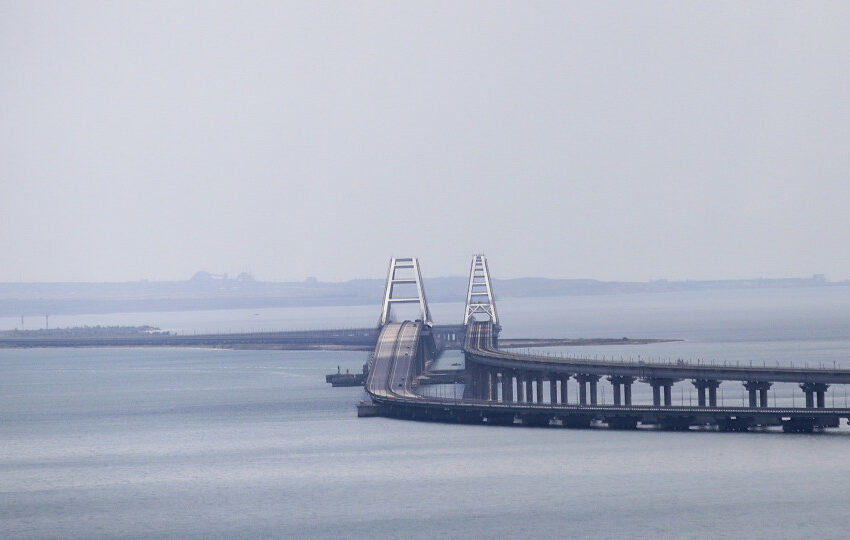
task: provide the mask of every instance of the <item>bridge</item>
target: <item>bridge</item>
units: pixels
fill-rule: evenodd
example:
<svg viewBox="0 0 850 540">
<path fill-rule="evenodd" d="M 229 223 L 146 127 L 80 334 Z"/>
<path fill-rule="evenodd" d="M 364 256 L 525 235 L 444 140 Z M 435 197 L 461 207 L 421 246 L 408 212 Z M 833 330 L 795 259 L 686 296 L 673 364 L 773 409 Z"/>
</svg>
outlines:
<svg viewBox="0 0 850 540">
<path fill-rule="evenodd" d="M 731 432 L 780 425 L 787 432 L 810 432 L 818 429 L 838 427 L 842 418 L 850 420 L 850 408 L 826 407 L 826 395 L 831 385 L 850 383 L 850 370 L 840 369 L 711 365 L 680 361 L 665 364 L 627 361 L 610 361 L 577 357 L 559 358 L 500 350 L 497 343 L 500 327 L 486 256 L 473 256 L 463 323 L 465 328 L 463 349 L 465 358 L 464 389 L 460 395 L 438 398 L 425 391 L 438 349 L 417 258 L 391 259 L 378 339 L 365 389 L 369 399 L 358 407 L 360 416 L 376 415 L 415 420 L 512 425 L 583 427 L 602 424 L 615 429 L 633 429 L 643 425 L 679 430 L 695 427 L 714 427 Z M 768 392 L 774 383 L 797 383 L 806 397 L 801 407 L 769 407 Z M 740 408 L 718 404 L 717 395 L 721 382 L 740 382 L 749 398 Z M 673 385 L 688 380 L 697 391 L 697 405 L 674 405 L 672 396 Z M 415 320 L 393 321 L 392 306 L 404 303 L 419 306 L 419 317 Z M 651 386 L 653 399 L 651 405 L 632 404 L 632 389 L 635 382 Z M 611 383 L 612 404 L 599 403 L 598 395 L 601 382 Z M 578 384 L 578 396 L 571 404 L 567 390 L 570 378 Z M 417 296 L 397 294 L 396 285 L 412 287 Z"/>
</svg>

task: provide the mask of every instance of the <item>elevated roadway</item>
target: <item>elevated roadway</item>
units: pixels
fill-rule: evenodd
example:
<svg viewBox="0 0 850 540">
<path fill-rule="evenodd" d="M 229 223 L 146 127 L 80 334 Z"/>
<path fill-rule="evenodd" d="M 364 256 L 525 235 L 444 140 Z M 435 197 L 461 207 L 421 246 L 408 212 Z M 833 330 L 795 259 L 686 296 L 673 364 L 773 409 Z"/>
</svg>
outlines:
<svg viewBox="0 0 850 540">
<path fill-rule="evenodd" d="M 686 429 L 692 426 L 716 426 L 728 430 L 744 430 L 758 426 L 782 426 L 789 431 L 810 431 L 817 427 L 837 427 L 840 418 L 850 418 L 850 408 L 726 407 L 656 405 L 613 405 L 560 403 L 558 399 L 536 400 L 528 393 L 528 401 L 509 398 L 507 391 L 496 392 L 496 397 L 466 396 L 459 399 L 426 396 L 419 393 L 417 386 L 417 367 L 422 363 L 415 357 L 422 352 L 419 344 L 423 325 L 419 322 L 390 323 L 383 328 L 375 352 L 373 364 L 365 389 L 383 415 L 408 419 L 491 424 L 561 425 L 569 427 L 586 427 L 596 421 L 615 428 L 633 428 L 640 424 L 656 425 L 670 429 Z M 468 342 L 469 352 L 497 353 L 488 345 L 492 329 L 486 324 L 478 324 L 470 328 Z M 517 362 L 526 362 L 526 357 L 516 357 Z"/>
<path fill-rule="evenodd" d="M 732 365 L 696 364 L 684 361 L 672 363 L 657 363 L 610 361 L 577 357 L 563 358 L 540 355 L 527 355 L 493 348 L 492 326 L 484 322 L 469 325 L 464 350 L 473 363 L 497 367 L 512 368 L 532 372 L 625 376 L 639 379 L 712 380 L 838 384 L 850 384 L 850 370 L 836 369 L 816 369 L 797 367 L 746 366 Z"/>
<path fill-rule="evenodd" d="M 398 302 L 419 302 L 423 319 L 400 323 L 388 322 L 383 325 L 375 350 L 373 365 L 365 387 L 377 414 L 410 419 L 495 424 L 558 425 L 583 428 L 599 421 L 613 428 L 630 429 L 642 424 L 655 425 L 670 429 L 688 429 L 693 426 L 710 426 L 728 430 L 746 430 L 754 427 L 781 426 L 787 431 L 811 431 L 816 428 L 837 427 L 841 418 L 850 419 L 850 408 L 826 408 L 825 395 L 830 385 L 850 383 L 850 370 L 714 365 L 686 363 L 660 364 L 590 360 L 586 358 L 555 358 L 539 355 L 526 355 L 500 350 L 496 344 L 499 327 L 485 257 L 477 254 L 473 259 L 466 314 L 464 391 L 460 398 L 426 396 L 419 392 L 418 383 L 427 379 L 428 355 L 434 348 L 423 346 L 425 337 L 433 337 L 416 259 L 402 259 L 403 267 L 393 258 L 384 309 L 387 314 L 392 301 L 393 284 L 416 281 L 420 297 L 399 297 Z M 774 382 L 798 383 L 805 394 L 805 407 L 769 407 L 768 390 Z M 717 390 L 722 381 L 741 381 L 749 394 L 749 406 L 731 407 L 717 405 Z M 698 392 L 698 406 L 674 406 L 671 397 L 673 383 L 691 379 Z M 649 384 L 653 391 L 653 405 L 633 405 L 631 397 L 632 384 L 637 381 Z M 612 385 L 613 404 L 599 404 L 597 400 L 598 383 L 604 376 Z M 579 397 L 570 404 L 567 394 L 568 382 L 572 377 L 578 383 Z M 397 277 L 396 268 L 415 268 L 414 277 Z"/>
</svg>

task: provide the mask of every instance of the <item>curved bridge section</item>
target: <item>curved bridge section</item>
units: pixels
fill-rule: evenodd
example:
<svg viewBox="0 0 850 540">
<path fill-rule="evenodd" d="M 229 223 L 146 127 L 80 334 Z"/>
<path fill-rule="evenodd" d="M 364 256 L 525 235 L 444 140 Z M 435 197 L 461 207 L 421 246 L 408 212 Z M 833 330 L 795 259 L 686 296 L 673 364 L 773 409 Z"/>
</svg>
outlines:
<svg viewBox="0 0 850 540">
<path fill-rule="evenodd" d="M 826 394 L 831 384 L 850 384 L 850 370 L 715 366 L 677 362 L 673 364 L 651 364 L 515 354 L 499 350 L 495 343 L 498 329 L 492 316 L 482 322 L 470 316 L 468 301 L 465 343 L 465 390 L 459 398 L 425 396 L 419 392 L 420 375 L 427 373 L 434 351 L 431 325 L 423 321 L 387 322 L 381 330 L 366 388 L 377 414 L 410 419 L 493 424 L 560 425 L 568 427 L 586 427 L 597 421 L 612 428 L 629 429 L 641 424 L 655 425 L 668 429 L 687 429 L 693 426 L 715 426 L 725 430 L 740 431 L 762 426 L 781 426 L 787 431 L 808 432 L 816 428 L 837 427 L 841 418 L 850 419 L 850 408 L 826 407 Z M 805 394 L 805 407 L 769 407 L 768 391 L 775 382 L 798 383 Z M 749 406 L 729 407 L 717 404 L 717 389 L 724 381 L 740 381 L 749 396 Z M 697 406 L 673 405 L 671 390 L 674 384 L 687 380 L 697 389 Z M 635 382 L 649 384 L 653 391 L 653 405 L 633 405 L 631 389 Z M 597 397 L 599 385 L 603 378 L 612 385 L 613 404 L 599 404 Z M 571 399 L 568 395 L 568 381 L 572 378 L 578 383 L 578 397 Z M 495 311 L 488 275 L 487 299 Z"/>
<path fill-rule="evenodd" d="M 423 326 L 421 322 L 406 321 L 402 323 L 390 323 L 384 326 L 380 333 L 371 368 L 365 386 L 366 391 L 377 401 L 400 399 L 406 400 L 419 398 L 414 389 L 415 379 L 424 369 L 423 363 L 426 353 L 423 349 L 424 341 L 420 339 Z"/>
<path fill-rule="evenodd" d="M 850 383 L 850 370 L 817 370 L 782 367 L 753 367 L 711 366 L 681 362 L 673 364 L 651 364 L 542 356 L 522 355 L 498 350 L 493 346 L 492 327 L 486 323 L 478 323 L 467 329 L 466 356 L 467 383 L 472 389 L 465 395 L 480 401 L 548 407 L 554 412 L 565 407 L 569 410 L 568 380 L 574 378 L 578 386 L 578 395 L 574 400 L 579 410 L 593 409 L 596 413 L 586 420 L 599 420 L 630 428 L 640 423 L 665 425 L 684 429 L 693 425 L 717 425 L 723 427 L 745 429 L 752 426 L 783 425 L 788 431 L 807 431 L 815 427 L 837 427 L 839 418 L 850 418 L 850 408 L 827 408 L 825 395 L 830 385 Z M 798 383 L 806 396 L 806 407 L 769 407 L 768 391 L 775 382 Z M 740 381 L 749 396 L 749 407 L 731 407 L 717 406 L 717 389 L 723 381 Z M 672 387 L 675 383 L 689 380 L 697 390 L 697 406 L 675 406 L 672 401 Z M 632 405 L 632 385 L 636 382 L 649 383 L 653 392 L 653 405 L 647 406 Z M 612 405 L 599 405 L 597 397 L 599 384 L 603 378 L 611 384 Z"/>
</svg>

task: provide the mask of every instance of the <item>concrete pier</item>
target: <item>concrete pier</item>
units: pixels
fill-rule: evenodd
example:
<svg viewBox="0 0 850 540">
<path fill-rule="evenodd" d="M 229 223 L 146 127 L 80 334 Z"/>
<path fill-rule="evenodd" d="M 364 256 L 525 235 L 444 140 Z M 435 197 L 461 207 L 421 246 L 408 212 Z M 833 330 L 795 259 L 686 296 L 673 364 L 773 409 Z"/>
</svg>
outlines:
<svg viewBox="0 0 850 540">
<path fill-rule="evenodd" d="M 631 386 L 635 380 L 635 377 L 625 376 L 609 376 L 608 379 L 612 384 L 613 398 L 613 404 L 631 406 Z"/>
<path fill-rule="evenodd" d="M 773 384 L 769 382 L 759 381 L 748 381 L 743 384 L 749 395 L 749 407 L 760 407 L 764 408 L 768 407 L 768 390 Z"/>
<path fill-rule="evenodd" d="M 652 378 L 644 380 L 651 385 L 653 392 L 653 404 L 656 406 L 662 406 L 661 399 L 663 392 L 663 402 L 664 406 L 672 406 L 672 385 L 677 381 L 669 378 Z"/>
<path fill-rule="evenodd" d="M 817 408 L 825 408 L 825 393 L 830 385 L 822 383 L 803 383 L 799 385 L 805 395 L 806 408 L 815 408 L 815 396 L 817 400 Z"/>
<path fill-rule="evenodd" d="M 586 405 L 588 400 L 588 386 L 589 388 L 589 400 L 591 405 L 597 405 L 598 386 L 598 382 L 601 377 L 602 376 L 590 374 L 578 374 L 575 377 L 579 385 L 579 403 L 582 405 Z"/>
<path fill-rule="evenodd" d="M 558 403 L 558 380 L 557 376 L 553 375 L 549 375 L 548 378 L 550 386 L 549 388 L 550 392 L 550 403 L 554 404 Z"/>
<path fill-rule="evenodd" d="M 513 381 L 513 372 L 510 370 L 505 370 L 502 374 L 502 391 L 503 401 L 510 403 L 514 402 Z"/>
<path fill-rule="evenodd" d="M 706 393 L 708 396 L 708 407 L 717 407 L 717 389 L 720 385 L 720 381 L 707 379 L 696 379 L 691 382 L 697 388 L 698 406 L 701 407 L 706 407 Z"/>
</svg>

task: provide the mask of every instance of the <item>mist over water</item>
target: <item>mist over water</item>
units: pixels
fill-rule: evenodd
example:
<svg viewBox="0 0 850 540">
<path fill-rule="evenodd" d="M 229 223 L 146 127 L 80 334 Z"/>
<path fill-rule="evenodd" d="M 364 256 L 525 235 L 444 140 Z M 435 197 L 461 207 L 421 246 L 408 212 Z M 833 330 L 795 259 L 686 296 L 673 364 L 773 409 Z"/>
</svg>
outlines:
<svg viewBox="0 0 850 540">
<path fill-rule="evenodd" d="M 850 480 L 848 427 L 822 434 L 741 433 L 578 430 L 432 424 L 376 418 L 356 419 L 354 407 L 363 389 L 329 387 L 322 376 L 338 367 L 358 371 L 367 353 L 180 349 L 0 349 L 0 525 L 8 537 L 201 537 L 266 536 L 335 538 L 529 536 L 728 538 L 843 537 Z M 850 288 L 830 288 L 504 300 L 499 303 L 505 337 L 670 337 L 686 341 L 651 345 L 552 349 L 569 354 L 752 361 L 846 363 L 850 355 Z M 60 324 L 148 324 L 187 332 L 250 328 L 305 328 L 320 320 L 326 325 L 369 326 L 377 321 L 377 306 L 189 313 L 155 313 L 70 317 Z M 431 305 L 437 323 L 458 322 L 463 306 Z M 674 400 L 687 399 L 686 382 L 674 386 Z M 729 399 L 737 399 L 739 383 L 724 383 Z"/>
</svg>

